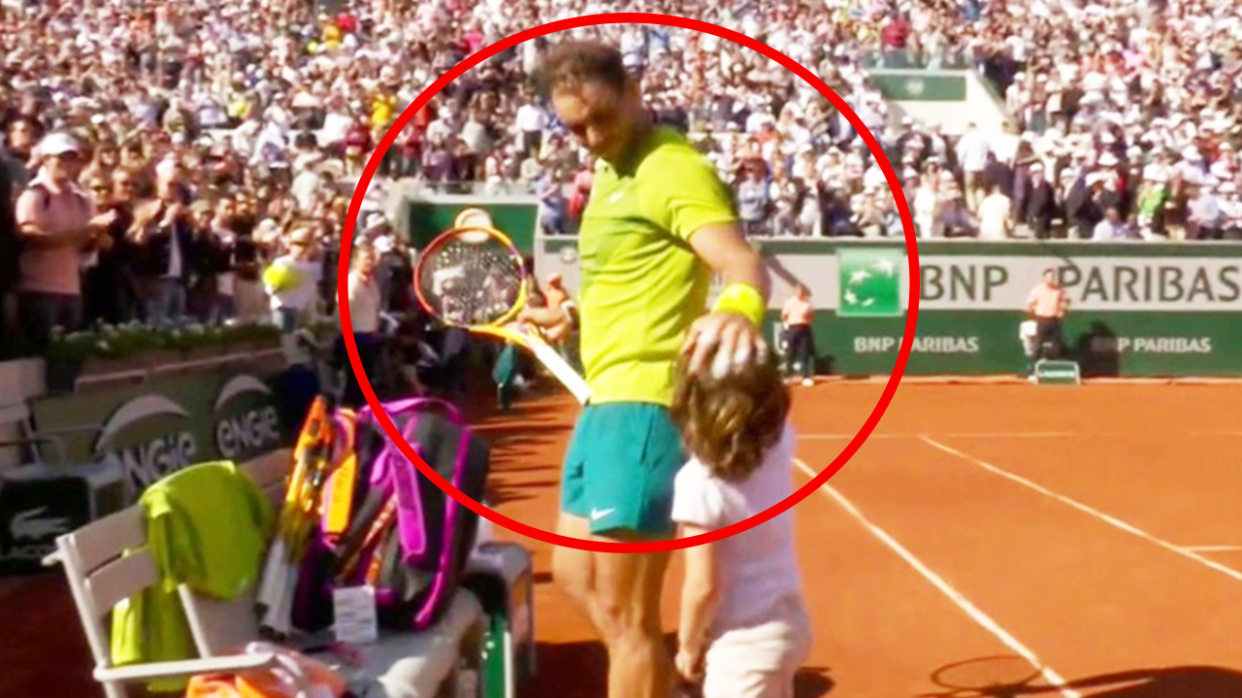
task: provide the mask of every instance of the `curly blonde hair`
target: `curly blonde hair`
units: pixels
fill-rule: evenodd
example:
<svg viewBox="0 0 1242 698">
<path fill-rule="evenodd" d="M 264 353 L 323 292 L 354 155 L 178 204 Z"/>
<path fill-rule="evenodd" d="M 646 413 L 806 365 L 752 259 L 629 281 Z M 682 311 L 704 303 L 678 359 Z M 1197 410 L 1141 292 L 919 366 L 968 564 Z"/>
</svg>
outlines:
<svg viewBox="0 0 1242 698">
<path fill-rule="evenodd" d="M 767 452 L 780 441 L 791 406 L 791 396 L 782 376 L 777 359 L 770 351 L 765 361 L 752 363 L 742 370 L 722 378 L 690 373 L 685 359 L 678 363 L 675 375 L 675 393 L 671 411 L 673 421 L 681 431 L 687 448 L 720 479 L 731 482 L 744 482 L 761 465 Z"/>
</svg>

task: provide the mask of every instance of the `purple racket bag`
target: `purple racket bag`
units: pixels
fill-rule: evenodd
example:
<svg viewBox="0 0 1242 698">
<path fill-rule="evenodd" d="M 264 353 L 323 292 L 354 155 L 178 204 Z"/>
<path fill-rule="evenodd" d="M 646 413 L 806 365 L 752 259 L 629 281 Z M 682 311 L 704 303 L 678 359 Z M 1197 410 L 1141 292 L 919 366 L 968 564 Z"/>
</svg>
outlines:
<svg viewBox="0 0 1242 698">
<path fill-rule="evenodd" d="M 374 583 L 380 627 L 418 631 L 433 626 L 450 606 L 476 539 L 479 516 L 443 491 L 397 448 L 368 407 L 356 417 L 354 435 L 358 469 L 352 493 L 352 511 L 347 529 L 338 539 L 330 541 L 321 522 L 302 569 L 295 611 L 295 625 L 311 632 L 332 626 L 332 589 Z M 471 499 L 482 502 L 490 466 L 490 448 L 470 429 L 456 406 L 432 397 L 385 402 L 385 410 L 395 426 L 431 469 Z"/>
</svg>

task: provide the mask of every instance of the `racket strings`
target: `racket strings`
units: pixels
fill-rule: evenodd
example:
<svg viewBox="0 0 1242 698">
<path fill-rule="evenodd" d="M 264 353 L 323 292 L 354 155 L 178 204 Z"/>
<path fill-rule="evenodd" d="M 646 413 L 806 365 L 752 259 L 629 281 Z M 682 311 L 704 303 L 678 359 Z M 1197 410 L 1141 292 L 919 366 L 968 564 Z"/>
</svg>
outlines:
<svg viewBox="0 0 1242 698">
<path fill-rule="evenodd" d="M 467 326 L 488 325 L 493 324 L 511 312 L 519 301 L 521 291 L 525 280 L 520 259 L 516 259 L 511 249 L 490 236 L 485 242 L 474 242 L 456 238 L 450 239 L 429 252 L 422 262 L 419 284 L 425 298 L 431 303 L 433 312 L 442 319 L 452 324 Z"/>
</svg>

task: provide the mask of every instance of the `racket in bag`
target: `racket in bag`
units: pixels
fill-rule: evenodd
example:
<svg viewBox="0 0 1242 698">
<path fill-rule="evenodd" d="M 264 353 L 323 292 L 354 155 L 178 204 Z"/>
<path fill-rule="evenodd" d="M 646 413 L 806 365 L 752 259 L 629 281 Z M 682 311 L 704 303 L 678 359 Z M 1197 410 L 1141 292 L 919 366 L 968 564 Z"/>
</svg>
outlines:
<svg viewBox="0 0 1242 698">
<path fill-rule="evenodd" d="M 294 619 L 296 627 L 313 632 L 333 625 L 332 591 L 337 588 L 374 586 L 379 625 L 384 628 L 420 631 L 435 625 L 451 604 L 476 539 L 479 516 L 444 492 L 398 449 L 370 411 L 364 407 L 352 425 L 352 453 L 344 454 L 324 489 L 321 513 L 299 580 Z M 387 402 L 384 411 L 419 456 L 441 477 L 474 501 L 483 501 L 490 467 L 490 451 L 451 403 L 429 397 Z"/>
</svg>

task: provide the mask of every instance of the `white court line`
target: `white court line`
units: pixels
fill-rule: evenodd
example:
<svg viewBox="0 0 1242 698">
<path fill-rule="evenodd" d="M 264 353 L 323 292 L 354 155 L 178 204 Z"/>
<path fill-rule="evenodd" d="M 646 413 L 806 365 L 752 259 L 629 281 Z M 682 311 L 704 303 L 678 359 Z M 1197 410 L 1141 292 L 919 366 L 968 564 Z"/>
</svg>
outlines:
<svg viewBox="0 0 1242 698">
<path fill-rule="evenodd" d="M 1183 550 L 1192 552 L 1203 553 L 1235 552 L 1242 551 L 1242 545 L 1220 545 L 1212 546 L 1182 546 Z"/>
<path fill-rule="evenodd" d="M 1242 581 L 1242 573 L 1236 570 L 1211 560 L 1188 548 L 1175 545 L 1112 516 L 1064 495 L 1059 494 L 1023 477 L 1014 474 L 946 445 L 942 444 L 927 436 L 922 436 L 922 440 L 942 451 L 958 457 L 980 468 L 1033 490 L 1100 520 L 1110 525 L 1160 547 L 1217 571 L 1237 581 Z"/>
<path fill-rule="evenodd" d="M 869 521 L 861 511 L 829 484 L 825 483 L 820 489 L 899 556 L 978 624 L 993 635 L 1012 651 L 1022 657 L 1038 670 L 1048 684 L 1057 689 L 1064 698 L 1082 698 L 1082 694 L 1071 688 L 1063 677 L 1043 663 L 1033 652 L 1009 633 L 881 528 Z M 799 459 L 795 459 L 796 465 L 813 479 L 820 475 Z"/>
</svg>

